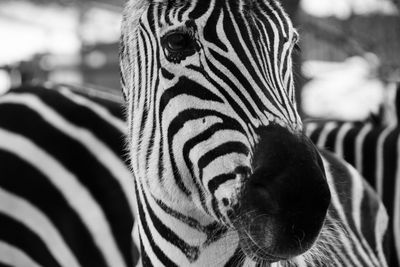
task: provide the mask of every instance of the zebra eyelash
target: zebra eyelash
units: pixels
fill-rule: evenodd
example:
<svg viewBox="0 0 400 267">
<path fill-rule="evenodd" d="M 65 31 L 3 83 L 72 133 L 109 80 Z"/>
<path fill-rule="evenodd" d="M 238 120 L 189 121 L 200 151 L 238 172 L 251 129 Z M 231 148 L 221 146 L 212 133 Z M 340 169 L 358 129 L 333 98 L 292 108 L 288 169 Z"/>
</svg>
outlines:
<svg viewBox="0 0 400 267">
<path fill-rule="evenodd" d="M 173 63 L 178 64 L 183 60 L 192 55 L 196 53 L 200 48 L 196 40 L 195 31 L 196 33 L 196 28 L 194 24 L 189 21 L 185 26 L 181 26 L 165 33 L 161 38 L 161 44 L 163 48 L 164 54 L 167 60 Z M 181 35 L 183 43 L 181 48 L 179 48 L 179 40 L 178 43 L 178 48 L 176 49 L 171 48 L 169 44 L 170 40 L 169 38 L 175 35 Z"/>
<path fill-rule="evenodd" d="M 186 34 L 192 38 L 193 39 L 195 39 L 195 31 L 194 27 L 191 26 L 191 24 L 187 25 L 183 25 L 167 31 L 162 34 L 161 35 L 161 39 L 162 39 L 169 35 L 176 33 Z"/>
</svg>

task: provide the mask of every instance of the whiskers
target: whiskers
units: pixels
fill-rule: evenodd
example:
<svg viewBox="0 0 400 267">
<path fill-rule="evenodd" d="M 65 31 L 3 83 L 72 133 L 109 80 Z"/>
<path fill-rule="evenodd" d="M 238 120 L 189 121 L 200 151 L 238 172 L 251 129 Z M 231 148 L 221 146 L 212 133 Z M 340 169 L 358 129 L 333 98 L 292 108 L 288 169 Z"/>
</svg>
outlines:
<svg viewBox="0 0 400 267">
<path fill-rule="evenodd" d="M 268 221 L 263 218 L 267 214 L 261 215 L 251 211 L 241 214 L 231 219 L 232 226 L 219 226 L 209 230 L 208 234 L 211 238 L 208 246 L 215 246 L 230 254 L 229 266 L 254 266 L 277 267 L 314 267 L 331 266 L 335 262 L 338 255 L 337 249 L 342 248 L 341 237 L 347 236 L 347 233 L 338 221 L 328 214 L 320 233 L 314 245 L 306 252 L 300 255 L 287 260 L 271 263 L 271 257 L 268 256 L 274 253 L 273 246 L 271 247 L 261 241 L 265 240 L 266 236 L 273 233 L 268 233 L 268 228 L 255 225 L 261 221 Z M 228 259 L 224 257 L 217 258 L 216 262 L 211 266 L 220 266 L 226 264 Z M 302 237 L 300 234 L 297 238 L 300 245 L 302 244 Z M 263 243 L 268 246 L 262 246 Z"/>
<path fill-rule="evenodd" d="M 340 236 L 347 235 L 347 233 L 340 223 L 328 214 L 323 227 L 320 234 L 314 245 L 306 252 L 292 259 L 280 262 L 282 267 L 300 266 L 298 267 L 307 266 L 314 267 L 328 266 L 332 266 L 332 263 L 337 255 L 334 250 L 334 248 L 338 248 L 342 246 L 339 239 Z"/>
<path fill-rule="evenodd" d="M 271 259 L 267 257 L 270 253 L 266 252 L 266 248 L 259 246 L 260 242 L 257 242 L 257 238 L 266 238 L 264 237 L 270 233 L 264 228 L 251 228 L 254 223 L 263 216 L 269 216 L 267 215 L 261 215 L 255 216 L 251 211 L 238 218 L 238 222 L 235 222 L 236 226 L 238 223 L 242 228 L 243 236 L 238 238 L 247 238 L 250 242 L 242 242 L 240 243 L 242 251 L 251 251 L 254 256 L 250 259 L 254 262 L 254 266 L 279 267 L 300 267 L 307 266 L 311 267 L 332 266 L 332 263 L 336 261 L 338 254 L 336 250 L 342 246 L 340 238 L 348 235 L 341 223 L 328 214 L 317 240 L 311 248 L 303 254 L 288 260 L 284 260 L 274 263 L 270 263 Z M 301 246 L 302 236 L 298 236 L 298 241 Z M 243 216 L 247 216 L 246 220 L 243 221 Z M 247 226 L 242 224 L 247 221 Z M 253 216 L 253 218 L 249 220 L 249 216 Z M 273 253 L 273 248 L 270 252 Z M 261 231 L 258 234 L 257 231 Z"/>
<path fill-rule="evenodd" d="M 239 234 L 240 246 L 242 253 L 241 266 L 248 266 L 246 265 L 242 265 L 247 263 L 251 266 L 263 266 L 267 267 L 272 266 L 270 262 L 272 258 L 268 257 L 269 254 L 264 247 L 260 246 L 260 243 L 265 243 L 260 239 L 265 239 L 268 234 L 271 234 L 266 231 L 265 227 L 260 227 L 256 225 L 257 221 L 268 221 L 261 218 L 267 217 L 267 214 L 257 214 L 253 211 L 249 211 L 242 214 L 233 220 L 233 224 L 237 227 L 237 231 L 243 234 Z"/>
</svg>

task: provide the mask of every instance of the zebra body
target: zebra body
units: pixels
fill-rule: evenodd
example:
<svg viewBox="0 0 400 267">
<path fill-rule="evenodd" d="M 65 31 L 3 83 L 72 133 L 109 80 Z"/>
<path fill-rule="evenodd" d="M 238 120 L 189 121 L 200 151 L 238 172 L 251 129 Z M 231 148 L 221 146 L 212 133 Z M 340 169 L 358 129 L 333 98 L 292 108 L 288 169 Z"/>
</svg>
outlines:
<svg viewBox="0 0 400 267">
<path fill-rule="evenodd" d="M 131 232 L 133 221 L 133 184 L 132 177 L 123 157 L 125 123 L 122 118 L 120 100 L 109 94 L 89 90 L 81 91 L 77 88 L 47 84 L 27 86 L 14 89 L 0 97 L 0 265 L 15 266 L 134 266 Z"/>
<path fill-rule="evenodd" d="M 386 208 L 391 219 L 389 224 L 390 232 L 394 235 L 390 242 L 391 251 L 390 266 L 399 266 L 400 231 L 400 176 L 398 168 L 399 164 L 399 149 L 400 131 L 399 127 L 395 124 L 387 126 L 378 125 L 372 122 L 354 122 L 332 121 L 308 121 L 305 125 L 305 132 L 319 147 L 324 148 L 336 153 L 340 157 L 347 161 L 361 173 L 377 192 Z"/>
<path fill-rule="evenodd" d="M 388 216 L 379 199 L 353 168 L 326 152 L 318 152 L 309 139 L 302 134 L 302 124 L 296 109 L 291 64 L 291 54 L 297 39 L 297 34 L 277 1 L 269 0 L 197 0 L 153 0 L 133 1 L 127 3 L 124 14 L 120 57 L 123 92 L 127 103 L 126 110 L 129 128 L 128 145 L 131 166 L 135 179 L 135 189 L 138 208 L 138 233 L 142 266 L 387 266 L 384 245 Z"/>
</svg>

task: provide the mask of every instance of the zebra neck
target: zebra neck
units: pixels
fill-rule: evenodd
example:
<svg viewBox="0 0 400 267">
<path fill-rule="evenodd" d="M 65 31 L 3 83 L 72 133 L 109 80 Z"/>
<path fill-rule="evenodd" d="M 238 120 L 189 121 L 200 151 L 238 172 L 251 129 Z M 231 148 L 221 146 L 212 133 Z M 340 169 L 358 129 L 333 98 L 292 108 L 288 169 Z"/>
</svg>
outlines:
<svg viewBox="0 0 400 267">
<path fill-rule="evenodd" d="M 138 229 L 140 241 L 141 258 L 143 266 L 188 266 L 193 265 L 200 266 L 219 266 L 229 260 L 238 248 L 238 238 L 237 233 L 215 224 L 204 225 L 192 218 L 182 214 L 170 208 L 161 201 L 154 198 L 144 187 L 140 182 L 135 182 L 136 194 L 138 205 Z"/>
</svg>

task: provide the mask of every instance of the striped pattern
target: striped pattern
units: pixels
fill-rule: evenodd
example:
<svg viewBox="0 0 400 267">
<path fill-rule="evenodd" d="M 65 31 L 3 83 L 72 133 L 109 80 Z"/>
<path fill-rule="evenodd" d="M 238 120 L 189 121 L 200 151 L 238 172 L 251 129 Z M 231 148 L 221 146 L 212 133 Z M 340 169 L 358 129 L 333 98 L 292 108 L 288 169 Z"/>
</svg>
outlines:
<svg viewBox="0 0 400 267">
<path fill-rule="evenodd" d="M 295 104 L 291 57 L 298 36 L 277 1 L 269 0 L 218 0 L 128 1 L 124 14 L 120 57 L 122 83 L 129 127 L 128 143 L 138 205 L 138 234 L 140 241 L 142 266 L 269 266 L 268 260 L 246 256 L 240 244 L 241 235 L 235 227 L 232 211 L 240 202 L 239 192 L 245 187 L 247 177 L 254 172 L 254 153 L 260 142 L 259 129 L 279 125 L 294 134 L 300 134 L 302 126 Z M 324 163 L 332 195 L 332 201 L 322 233 L 313 248 L 304 254 L 289 260 L 274 263 L 270 266 L 387 266 L 383 244 L 386 238 L 387 214 L 374 192 L 350 166 L 323 151 Z"/>
<path fill-rule="evenodd" d="M 305 124 L 305 130 L 307 135 L 319 146 L 334 152 L 340 157 L 344 159 L 352 165 L 361 173 L 377 192 L 387 209 L 391 219 L 389 227 L 394 238 L 391 239 L 392 255 L 390 262 L 390 266 L 398 266 L 400 257 L 400 173 L 398 167 L 400 164 L 400 130 L 397 125 L 387 126 L 381 126 L 373 123 L 365 122 L 311 121 Z"/>
<path fill-rule="evenodd" d="M 120 100 L 109 93 L 102 93 L 94 90 L 47 84 L 27 86 L 14 89 L 0 97 L 0 265 L 13 266 L 133 266 L 134 262 L 133 256 L 134 250 L 131 235 L 133 220 L 133 187 L 132 176 L 124 160 L 123 135 L 126 129 L 121 113 Z"/>
<path fill-rule="evenodd" d="M 381 106 L 381 114 L 380 118 L 378 118 L 380 124 L 386 126 L 394 126 L 399 125 L 400 111 L 400 83 L 392 83 L 387 86 L 385 93 L 385 97 L 384 102 Z"/>
</svg>

